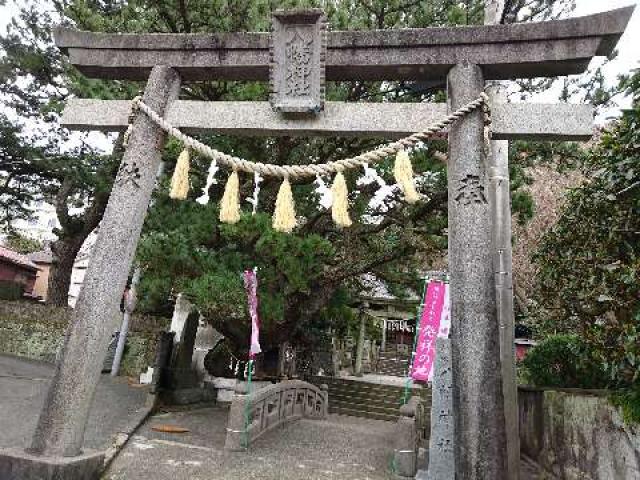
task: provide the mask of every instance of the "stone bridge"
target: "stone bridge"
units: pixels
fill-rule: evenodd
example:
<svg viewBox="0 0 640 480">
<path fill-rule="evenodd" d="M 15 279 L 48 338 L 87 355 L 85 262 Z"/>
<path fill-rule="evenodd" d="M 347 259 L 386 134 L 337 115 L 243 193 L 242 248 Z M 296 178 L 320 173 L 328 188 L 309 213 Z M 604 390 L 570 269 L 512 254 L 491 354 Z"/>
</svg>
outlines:
<svg viewBox="0 0 640 480">
<path fill-rule="evenodd" d="M 225 449 L 235 451 L 243 450 L 265 433 L 283 424 L 304 418 L 317 419 L 326 419 L 328 408 L 328 389 L 326 385 L 319 388 L 309 383 L 298 380 L 291 380 L 278 383 L 247 394 L 245 383 L 239 384 L 230 409 L 225 445 Z"/>
</svg>

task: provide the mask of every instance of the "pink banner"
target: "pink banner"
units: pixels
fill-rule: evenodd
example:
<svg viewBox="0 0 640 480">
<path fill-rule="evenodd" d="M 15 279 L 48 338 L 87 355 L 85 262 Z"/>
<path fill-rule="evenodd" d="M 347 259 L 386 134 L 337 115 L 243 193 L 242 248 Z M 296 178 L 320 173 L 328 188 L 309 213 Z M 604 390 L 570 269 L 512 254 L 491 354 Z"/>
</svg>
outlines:
<svg viewBox="0 0 640 480">
<path fill-rule="evenodd" d="M 246 270 L 244 273 L 244 284 L 248 299 L 248 308 L 252 323 L 250 349 L 249 357 L 253 359 L 255 355 L 261 352 L 261 347 L 259 341 L 259 329 L 258 308 L 257 285 L 257 275 L 256 268 L 252 270 Z"/>
<path fill-rule="evenodd" d="M 435 357 L 435 351 L 436 341 L 440 328 L 440 323 L 444 306 L 446 293 L 446 286 L 443 282 L 435 281 L 431 281 L 428 286 L 424 302 L 419 328 L 419 335 L 416 347 L 415 357 L 413 362 L 412 379 L 427 382 L 431 376 Z"/>
</svg>

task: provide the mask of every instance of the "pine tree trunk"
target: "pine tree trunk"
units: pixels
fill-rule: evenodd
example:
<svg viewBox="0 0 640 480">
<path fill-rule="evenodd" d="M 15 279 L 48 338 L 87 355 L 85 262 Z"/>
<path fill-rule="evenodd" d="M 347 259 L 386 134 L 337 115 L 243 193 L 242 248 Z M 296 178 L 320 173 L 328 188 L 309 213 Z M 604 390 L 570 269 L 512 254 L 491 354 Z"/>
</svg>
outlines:
<svg viewBox="0 0 640 480">
<path fill-rule="evenodd" d="M 87 236 L 75 236 L 69 238 L 58 240 L 52 244 L 53 260 L 49 276 L 48 287 L 47 303 L 52 305 L 64 307 L 68 306 L 68 301 L 69 289 L 71 282 L 71 276 L 76 256 Z"/>
</svg>

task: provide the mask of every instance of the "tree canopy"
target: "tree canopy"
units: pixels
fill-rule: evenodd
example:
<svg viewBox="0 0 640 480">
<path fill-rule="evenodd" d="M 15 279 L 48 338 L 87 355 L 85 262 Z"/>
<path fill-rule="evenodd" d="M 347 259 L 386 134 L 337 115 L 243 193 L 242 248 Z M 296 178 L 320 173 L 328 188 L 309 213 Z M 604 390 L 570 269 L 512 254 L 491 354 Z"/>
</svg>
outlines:
<svg viewBox="0 0 640 480">
<path fill-rule="evenodd" d="M 319 208 L 313 185 L 293 185 L 301 225 L 291 237 L 274 232 L 269 225 L 279 182 L 263 182 L 258 212 L 254 217 L 246 207 L 241 222 L 235 226 L 219 225 L 216 204 L 227 174 L 221 171 L 210 193 L 212 204 L 205 206 L 192 202 L 200 193 L 209 164 L 196 157 L 192 163 L 192 189 L 188 201 L 180 204 L 166 197 L 166 184 L 181 146 L 171 141 L 164 153 L 167 174 L 161 178 L 148 218 L 137 257 L 145 269 L 141 287 L 144 307 L 151 311 L 167 311 L 175 294 L 183 291 L 223 333 L 243 344 L 247 327 L 240 274 L 244 268 L 260 267 L 261 302 L 267 343 L 276 343 L 291 335 L 303 343 L 344 315 L 344 308 L 361 288 L 361 274 L 372 273 L 400 295 L 416 287 L 420 271 L 441 260 L 446 250 L 446 169 L 435 153 L 446 150 L 444 143 L 432 142 L 414 158 L 415 171 L 423 172 L 417 183 L 426 200 L 414 206 L 403 203 L 397 194 L 382 205 L 369 203 L 378 187 L 357 183 L 363 172 L 353 172 L 347 176 L 354 227 L 341 231 L 335 228 L 326 210 Z M 61 225 L 59 258 L 73 259 L 84 238 L 100 221 L 120 156 L 119 140 L 112 156 L 97 153 L 85 142 L 63 154 L 62 146 L 70 134 L 58 127 L 58 114 L 68 96 L 103 98 L 131 98 L 143 87 L 143 83 L 89 80 L 74 71 L 51 41 L 52 25 L 59 23 L 90 31 L 119 32 L 185 32 L 268 31 L 271 12 L 275 7 L 323 6 L 333 29 L 399 28 L 474 24 L 483 22 L 483 1 L 358 0 L 349 2 L 208 0 L 118 1 L 56 0 L 53 12 L 38 0 L 28 5 L 0 41 L 5 54 L 0 63 L 0 92 L 24 122 L 36 117 L 42 127 L 35 142 L 21 134 L 19 122 L 8 121 L 7 126 L 14 131 L 5 141 L 20 161 L 0 172 L 6 179 L 14 170 L 43 159 L 21 191 L 33 196 L 46 194 L 56 205 Z M 212 135 L 199 138 L 215 148 L 252 160 L 280 164 L 303 163 L 341 159 L 376 146 L 384 139 L 320 138 L 248 138 Z M 328 99 L 350 101 L 444 101 L 443 85 L 420 82 L 352 82 L 331 83 L 327 93 Z M 205 100 L 266 100 L 269 92 L 265 84 L 212 81 L 182 86 L 181 98 Z M 573 0 L 507 1 L 508 21 L 542 20 L 560 15 L 573 7 Z M 527 182 L 517 161 L 512 166 L 514 207 L 526 216 L 532 214 L 530 202 L 517 190 Z M 253 178 L 242 177 L 241 198 L 251 196 Z M 386 183 L 393 183 L 389 162 L 376 168 Z M 548 83 L 528 82 L 524 92 L 548 87 Z M 7 191 L 17 208 L 29 200 Z M 81 214 L 71 214 L 73 205 L 84 207 Z M 24 148 L 29 144 L 44 146 L 33 151 Z"/>
<path fill-rule="evenodd" d="M 622 87 L 633 96 L 633 108 L 624 112 L 623 117 L 603 134 L 597 146 L 590 152 L 582 168 L 586 181 L 579 187 L 570 192 L 565 206 L 557 223 L 546 235 L 535 257 L 540 269 L 537 299 L 541 308 L 538 321 L 543 331 L 579 332 L 581 338 L 594 349 L 610 377 L 610 383 L 619 386 L 631 385 L 640 381 L 640 299 L 638 295 L 640 260 L 640 74 L 636 72 L 632 77 L 623 79 Z"/>
</svg>

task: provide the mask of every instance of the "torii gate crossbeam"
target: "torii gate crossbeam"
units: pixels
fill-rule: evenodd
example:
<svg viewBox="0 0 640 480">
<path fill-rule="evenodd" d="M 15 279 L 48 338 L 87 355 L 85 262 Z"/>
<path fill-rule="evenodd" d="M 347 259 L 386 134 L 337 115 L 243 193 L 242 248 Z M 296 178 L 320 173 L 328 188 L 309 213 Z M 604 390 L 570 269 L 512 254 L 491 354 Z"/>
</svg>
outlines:
<svg viewBox="0 0 640 480">
<path fill-rule="evenodd" d="M 634 6 L 583 17 L 549 22 L 485 26 L 362 31 L 339 31 L 327 33 L 326 77 L 327 81 L 348 80 L 439 80 L 444 81 L 450 69 L 457 63 L 469 60 L 482 67 L 485 80 L 559 76 L 582 73 L 587 67 L 592 57 L 610 54 L 626 26 Z M 162 64 L 175 68 L 180 74 L 183 81 L 208 80 L 246 80 L 267 81 L 269 77 L 269 33 L 181 34 L 107 34 L 58 29 L 55 35 L 57 45 L 68 53 L 70 62 L 84 74 L 93 78 L 145 80 L 153 66 Z"/>
</svg>

